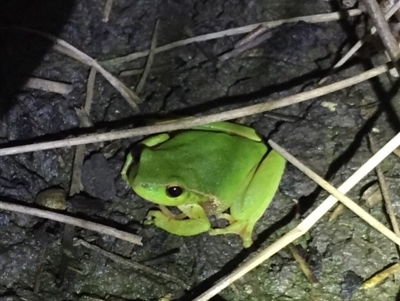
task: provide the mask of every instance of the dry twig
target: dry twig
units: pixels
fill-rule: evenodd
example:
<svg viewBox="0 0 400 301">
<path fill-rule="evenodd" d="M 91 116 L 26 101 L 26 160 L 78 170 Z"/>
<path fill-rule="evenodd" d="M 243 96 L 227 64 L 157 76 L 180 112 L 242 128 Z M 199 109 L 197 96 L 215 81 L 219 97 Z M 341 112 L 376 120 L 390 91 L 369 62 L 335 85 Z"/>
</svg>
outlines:
<svg viewBox="0 0 400 301">
<path fill-rule="evenodd" d="M 237 35 L 250 32 L 260 26 L 265 26 L 271 28 L 278 26 L 285 23 L 295 23 L 301 21 L 312 23 L 328 22 L 342 19 L 342 18 L 360 15 L 362 11 L 358 9 L 353 9 L 343 12 L 337 12 L 325 14 L 318 14 L 316 15 L 299 17 L 267 22 L 263 22 L 245 26 L 199 36 L 187 39 L 178 41 L 156 48 L 154 53 L 157 53 L 170 50 L 174 48 L 179 47 L 193 43 L 211 40 L 229 36 Z M 149 50 L 145 50 L 127 55 L 122 57 L 112 59 L 100 62 L 101 64 L 108 65 L 117 65 L 132 61 L 146 56 L 149 54 Z"/>
<path fill-rule="evenodd" d="M 121 231 L 114 228 L 89 221 L 58 213 L 51 211 L 39 209 L 21 205 L 13 204 L 5 202 L 0 201 L 0 210 L 10 211 L 25 214 L 42 218 L 48 219 L 75 226 L 98 232 L 103 234 L 112 236 L 135 244 L 142 245 L 141 241 L 142 237 L 130 233 Z"/>
<path fill-rule="evenodd" d="M 106 0 L 106 2 L 103 13 L 103 17 L 102 21 L 104 22 L 108 22 L 112 6 L 113 2 L 113 0 Z"/>
<path fill-rule="evenodd" d="M 323 84 L 329 77 L 332 72 L 346 63 L 362 46 L 367 40 L 370 36 L 368 35 L 363 38 L 354 45 L 332 68 L 327 76 L 320 80 L 318 84 Z M 400 8 L 400 2 L 399 0 L 385 15 L 385 19 L 387 20 L 397 12 Z M 370 31 L 370 35 L 372 35 L 376 33 L 376 28 L 372 27 Z"/>
<path fill-rule="evenodd" d="M 61 140 L 55 141 L 31 144 L 13 147 L 0 148 L 0 156 L 10 155 L 35 151 L 65 147 L 69 147 L 77 145 L 122 139 L 137 136 L 146 135 L 183 129 L 214 122 L 233 119 L 260 113 L 284 107 L 318 97 L 346 88 L 374 77 L 389 71 L 389 67 L 385 64 L 371 69 L 365 72 L 345 80 L 312 90 L 304 92 L 277 100 L 244 107 L 206 116 L 159 124 L 137 128 L 107 133 L 94 134 Z"/>
<path fill-rule="evenodd" d="M 254 257 L 244 263 L 230 274 L 221 279 L 219 282 L 195 299 L 193 301 L 206 301 L 217 294 L 235 281 L 240 278 L 272 256 L 292 242 L 299 238 L 304 234 L 325 214 L 336 204 L 337 200 L 334 196 L 331 195 L 326 199 L 296 227 L 287 233 L 278 240 L 259 253 Z M 342 193 L 346 193 L 374 168 L 396 148 L 400 145 L 400 133 L 399 133 L 374 155 L 337 189 Z M 270 143 L 274 149 L 274 143 Z"/>
<path fill-rule="evenodd" d="M 206 59 L 214 64 L 216 64 L 218 61 L 217 56 L 212 52 L 208 50 L 202 45 L 199 42 L 195 42 L 195 46 L 203 55 Z M 189 26 L 184 26 L 184 31 L 189 38 L 194 38 L 195 36 L 194 32 L 192 30 Z"/>
<path fill-rule="evenodd" d="M 91 110 L 91 106 L 94 94 L 94 88 L 96 76 L 96 69 L 94 68 L 90 68 L 90 70 L 87 83 L 86 96 L 85 100 L 84 109 L 87 115 L 89 115 Z"/>
<path fill-rule="evenodd" d="M 136 68 L 138 69 L 133 69 L 121 71 L 119 74 L 120 77 L 126 77 L 130 76 L 139 75 L 143 74 L 144 68 Z M 154 72 L 169 71 L 171 70 L 171 64 L 161 64 L 163 65 L 152 66 L 150 73 Z"/>
<path fill-rule="evenodd" d="M 130 260 L 109 252 L 95 245 L 89 243 L 82 239 L 76 239 L 76 243 L 94 251 L 99 253 L 115 262 L 134 269 L 139 270 L 151 275 L 162 278 L 166 280 L 171 281 L 178 284 L 185 289 L 191 288 L 185 283 L 181 280 L 168 274 L 163 272 L 139 263 L 132 260 Z"/>
<path fill-rule="evenodd" d="M 367 280 L 362 284 L 362 288 L 365 289 L 369 289 L 374 287 L 383 281 L 388 277 L 400 271 L 400 263 L 396 263 L 391 266 L 385 269 Z"/>
<path fill-rule="evenodd" d="M 306 261 L 300 254 L 298 250 L 294 244 L 290 243 L 288 246 L 289 249 L 292 254 L 292 255 L 299 265 L 301 269 L 310 283 L 312 284 L 316 284 L 319 282 L 318 281 L 309 265 Z"/>
<path fill-rule="evenodd" d="M 399 69 L 397 66 L 397 62 L 400 57 L 400 50 L 397 42 L 391 31 L 387 22 L 384 17 L 380 7 L 376 0 L 364 0 L 364 4 L 370 16 L 371 17 L 383 44 L 387 51 L 391 60 L 399 71 Z"/>
<path fill-rule="evenodd" d="M 380 192 L 382 193 L 383 198 L 385 201 L 386 209 L 391 221 L 392 227 L 396 235 L 400 237 L 400 232 L 399 228 L 392 204 L 389 194 L 388 188 L 383 174 L 381 169 L 379 165 L 376 168 L 376 172 L 378 179 L 380 188 Z M 332 213 L 329 219 L 330 222 L 332 222 L 344 211 L 345 207 L 343 204 L 339 204 Z M 370 134 L 369 136 L 369 140 L 372 153 L 376 153 L 376 146 L 374 140 Z"/>
<path fill-rule="evenodd" d="M 261 25 L 255 29 L 247 34 L 246 36 L 242 38 L 234 44 L 234 48 L 238 48 L 250 42 L 259 36 L 264 34 L 269 28 L 265 26 Z"/>
<path fill-rule="evenodd" d="M 24 31 L 39 35 L 54 42 L 58 47 L 53 48 L 81 62 L 94 68 L 104 76 L 115 89 L 119 92 L 135 111 L 139 111 L 137 103 L 141 103 L 141 100 L 136 94 L 110 73 L 103 68 L 98 62 L 86 54 L 70 44 L 65 41 L 54 36 L 53 35 L 36 30 L 26 28 L 16 27 L 15 29 Z"/>
<path fill-rule="evenodd" d="M 237 56 L 246 51 L 258 46 L 259 45 L 265 41 L 271 38 L 272 34 L 271 30 L 270 32 L 265 33 L 261 35 L 256 36 L 256 37 L 244 44 L 239 46 L 228 52 L 218 57 L 220 61 L 224 61 L 236 56 Z"/>
<path fill-rule="evenodd" d="M 24 88 L 29 88 L 50 92 L 61 94 L 63 95 L 68 94 L 72 91 L 73 87 L 72 85 L 64 83 L 52 81 L 44 79 L 31 77 L 28 80 L 24 85 Z"/>
<path fill-rule="evenodd" d="M 343 194 L 331 185 L 321 177 L 319 176 L 291 155 L 285 150 L 272 141 L 268 141 L 271 147 L 280 153 L 288 161 L 294 165 L 305 174 L 325 190 L 333 196 L 338 199 L 347 207 L 353 211 L 353 212 L 378 231 L 400 246 L 400 238 L 391 231 L 385 226 L 377 220 L 349 198 Z"/>
<path fill-rule="evenodd" d="M 382 194 L 383 198 L 385 202 L 386 209 L 390 219 L 392 226 L 392 228 L 398 237 L 400 237 L 400 231 L 399 227 L 394 210 L 390 196 L 388 187 L 384 176 L 381 168 L 378 164 L 375 169 L 378 179 Z M 370 147 L 373 154 L 377 152 L 376 144 L 372 136 L 370 134 L 369 137 Z"/>
<path fill-rule="evenodd" d="M 63 252 L 61 256 L 58 278 L 60 283 L 63 282 L 67 269 L 73 253 L 73 241 L 75 234 L 75 227 L 72 225 L 65 224 L 62 240 L 62 246 Z M 81 177 L 85 151 L 85 145 L 78 145 L 75 150 L 69 194 L 70 197 L 81 192 L 82 186 Z M 91 124 L 89 116 L 90 112 L 93 95 L 96 72 L 96 68 L 91 68 L 90 71 L 87 83 L 86 99 L 85 100 L 84 109 L 77 109 L 76 111 L 80 120 L 80 127 L 90 127 Z"/>
<path fill-rule="evenodd" d="M 148 57 L 145 66 L 143 73 L 138 84 L 136 88 L 136 93 L 139 94 L 142 90 L 149 74 L 154 60 L 155 51 L 157 44 L 157 37 L 158 33 L 159 19 L 157 19 L 154 29 L 152 38 L 151 42 L 151 46 L 150 48 Z"/>
</svg>

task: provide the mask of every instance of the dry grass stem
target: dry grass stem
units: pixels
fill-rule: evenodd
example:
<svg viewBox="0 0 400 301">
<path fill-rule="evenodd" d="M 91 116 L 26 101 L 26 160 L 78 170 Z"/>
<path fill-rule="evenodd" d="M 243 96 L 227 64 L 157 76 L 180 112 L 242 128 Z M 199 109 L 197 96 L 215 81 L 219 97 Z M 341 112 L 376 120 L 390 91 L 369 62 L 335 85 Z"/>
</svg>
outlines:
<svg viewBox="0 0 400 301">
<path fill-rule="evenodd" d="M 121 264 L 126 267 L 132 268 L 136 270 L 139 270 L 150 275 L 162 278 L 165 280 L 171 281 L 178 284 L 185 289 L 191 288 L 185 283 L 181 280 L 168 274 L 153 268 L 128 259 L 122 257 L 107 251 L 95 245 L 89 243 L 82 239 L 77 239 L 75 245 L 79 244 L 104 256 L 108 258 L 117 263 Z"/>
<path fill-rule="evenodd" d="M 268 143 L 278 152 L 285 157 L 285 159 L 294 165 L 305 174 L 325 190 L 341 202 L 347 207 L 360 217 L 371 226 L 394 242 L 400 246 L 400 237 L 399 237 L 385 226 L 377 220 L 349 198 L 343 194 L 326 181 L 303 164 L 287 152 L 282 148 L 272 141 Z"/>
<path fill-rule="evenodd" d="M 271 38 L 272 34 L 272 32 L 266 32 L 265 34 L 259 35 L 253 39 L 242 45 L 237 47 L 230 51 L 220 56 L 219 57 L 219 61 L 224 61 L 236 56 L 237 56 L 246 51 L 252 49 L 256 47 L 265 41 Z"/>
<path fill-rule="evenodd" d="M 329 222 L 333 222 L 334 221 L 342 214 L 346 207 L 342 204 L 338 204 L 335 209 L 334 209 L 330 215 L 329 219 L 328 220 Z"/>
<path fill-rule="evenodd" d="M 395 149 L 393 153 L 398 157 L 400 158 L 400 149 L 398 148 L 396 149 Z"/>
<path fill-rule="evenodd" d="M 215 65 L 218 61 L 218 59 L 216 55 L 212 52 L 206 49 L 201 43 L 197 42 L 195 42 L 195 46 L 203 55 L 207 60 L 211 62 Z M 188 26 L 184 26 L 184 31 L 189 38 L 191 38 L 195 37 L 195 35 L 191 28 Z"/>
<path fill-rule="evenodd" d="M 35 274 L 33 291 L 35 295 L 39 295 L 38 294 L 40 291 L 42 276 L 43 268 L 45 264 L 45 256 L 46 252 L 42 252 L 40 256 L 40 260 L 38 265 L 37 266 Z"/>
<path fill-rule="evenodd" d="M 107 71 L 95 60 L 86 54 L 70 44 L 65 41 L 54 36 L 40 31 L 26 28 L 15 28 L 17 29 L 36 34 L 52 41 L 57 44 L 58 47 L 53 47 L 57 50 L 60 50 L 62 48 L 61 52 L 72 57 L 85 64 L 94 68 L 104 76 L 109 82 L 124 98 L 128 103 L 135 111 L 139 111 L 137 103 L 141 103 L 141 99 L 131 90 L 122 83 L 122 82 Z"/>
<path fill-rule="evenodd" d="M 400 232 L 397 221 L 392 204 L 390 198 L 388 188 L 385 179 L 381 170 L 380 166 L 376 166 L 376 173 L 379 181 L 380 189 L 379 194 L 383 193 L 382 194 L 384 200 L 386 205 L 387 211 L 391 220 L 392 228 L 396 234 L 396 235 L 400 237 Z M 329 218 L 329 222 L 333 222 L 341 215 L 345 208 L 344 204 L 339 204 L 332 212 Z M 372 152 L 375 153 L 376 149 L 375 143 L 371 135 L 369 135 L 369 140 Z"/>
<path fill-rule="evenodd" d="M 104 22 L 108 22 L 112 7 L 113 3 L 113 0 L 106 0 L 106 2 L 103 13 L 103 17 L 102 21 Z"/>
<path fill-rule="evenodd" d="M 395 213 L 390 196 L 388 187 L 384 176 L 382 170 L 378 164 L 375 169 L 378 179 L 382 194 L 383 198 L 385 202 L 386 209 L 390 219 L 392 226 L 392 228 L 398 237 L 400 237 L 400 231 L 399 227 Z M 376 144 L 372 136 L 370 134 L 369 137 L 370 147 L 373 154 L 377 152 Z"/>
<path fill-rule="evenodd" d="M 127 77 L 137 75 L 139 75 L 143 74 L 144 68 L 139 68 L 138 69 L 134 69 L 122 71 L 119 73 L 120 78 L 121 77 Z M 153 68 L 153 72 L 154 70 L 156 68 Z"/>
<path fill-rule="evenodd" d="M 261 25 L 255 29 L 242 38 L 234 44 L 234 48 L 237 48 L 246 44 L 250 42 L 256 38 L 257 37 L 265 33 L 269 28 L 265 26 Z"/>
<path fill-rule="evenodd" d="M 172 131 L 219 121 L 229 120 L 260 113 L 284 107 L 318 97 L 346 88 L 384 73 L 388 71 L 389 67 L 385 64 L 371 69 L 353 77 L 322 87 L 283 98 L 279 100 L 266 102 L 237 109 L 230 110 L 215 114 L 166 123 L 159 124 L 114 132 L 86 135 L 78 137 L 61 140 L 12 147 L 0 148 L 0 156 L 10 155 L 35 151 L 75 146 L 78 145 L 108 141 L 128 138 L 132 137 Z"/>
<path fill-rule="evenodd" d="M 49 92 L 56 93 L 64 95 L 68 94 L 72 91 L 73 87 L 72 85 L 64 83 L 52 81 L 44 79 L 31 77 L 28 80 L 24 85 L 24 88 L 30 88 L 44 91 Z"/>
<path fill-rule="evenodd" d="M 193 301 L 205 301 L 216 295 L 225 288 L 237 280 L 281 250 L 304 234 L 325 214 L 337 203 L 337 199 L 331 195 L 326 199 L 313 211 L 296 227 L 283 236 L 278 240 L 263 250 L 253 258 L 244 263 L 230 274 L 221 279 L 219 282 L 195 299 Z M 397 147 L 400 145 L 400 133 L 393 138 L 374 155 L 337 189 L 342 193 L 346 193 L 360 181 L 365 176 L 372 170 Z M 274 148 L 275 143 L 269 143 Z"/>
<path fill-rule="evenodd" d="M 364 37 L 355 44 L 332 68 L 329 74 L 332 74 L 334 70 L 340 67 L 346 63 L 362 46 L 368 39 L 370 36 L 376 33 L 376 28 L 372 27 L 370 31 L 370 35 L 368 35 Z M 385 19 L 387 20 L 397 12 L 400 8 L 400 2 L 399 0 L 385 15 Z M 319 81 L 320 85 L 324 83 L 329 77 L 329 75 Z"/>
<path fill-rule="evenodd" d="M 85 151 L 85 145 L 78 145 L 76 148 L 75 153 L 71 180 L 70 189 L 69 195 L 71 196 L 80 192 L 82 188 L 81 177 Z M 80 121 L 80 127 L 90 127 L 90 120 L 87 120 L 88 116 L 87 115 L 87 111 L 84 109 L 77 109 L 76 112 L 79 117 Z M 91 102 L 90 98 L 85 104 L 85 108 L 89 102 Z"/>
<path fill-rule="evenodd" d="M 79 227 L 98 232 L 99 233 L 112 236 L 121 239 L 138 245 L 142 245 L 141 241 L 141 237 L 130 233 L 121 231 L 111 227 L 103 225 L 93 222 L 81 219 L 58 213 L 51 211 L 39 209 L 26 206 L 14 204 L 9 203 L 0 201 L 0 210 L 11 211 L 38 217 L 56 221 L 63 223 L 68 224 Z"/>
<path fill-rule="evenodd" d="M 73 240 L 75 236 L 75 227 L 72 225 L 65 224 L 62 239 L 62 249 L 63 251 L 61 257 L 58 275 L 59 282 L 62 283 L 63 281 L 73 254 Z M 83 186 L 81 180 L 83 163 L 86 147 L 85 145 L 78 145 L 75 150 L 73 161 L 73 166 L 71 176 L 69 195 L 70 197 L 81 192 Z M 80 127 L 90 127 L 91 125 L 90 117 L 89 117 L 93 95 L 95 78 L 96 72 L 95 68 L 91 68 L 90 71 L 87 83 L 87 88 L 84 109 L 75 109 L 80 121 Z"/>
<path fill-rule="evenodd" d="M 154 59 L 155 51 L 157 44 L 157 37 L 158 33 L 159 19 L 157 19 L 153 32 L 152 40 L 151 41 L 151 45 L 148 56 L 143 73 L 138 84 L 136 88 L 136 93 L 139 94 L 142 90 L 152 67 Z"/>
<path fill-rule="evenodd" d="M 84 158 L 85 150 L 86 149 L 85 145 L 78 145 L 75 150 L 75 152 L 73 162 L 72 173 L 70 187 L 69 196 L 72 196 L 80 192 L 82 188 L 81 178 L 82 172 L 82 167 Z M 82 110 L 77 109 L 76 111 L 78 116 L 79 116 L 81 127 L 85 126 L 83 121 L 82 123 Z"/>
<path fill-rule="evenodd" d="M 400 56 L 400 50 L 397 42 L 395 38 L 392 33 L 379 5 L 376 0 L 364 0 L 364 4 L 369 14 L 372 19 L 376 29 L 380 37 L 382 42 L 388 53 L 391 60 L 395 65 L 397 70 L 397 65 L 396 63 Z"/>
<path fill-rule="evenodd" d="M 275 21 L 263 22 L 245 26 L 208 34 L 206 34 L 191 38 L 170 43 L 155 49 L 155 53 L 157 53 L 170 50 L 174 48 L 179 47 L 193 43 L 211 40 L 250 32 L 260 26 L 265 26 L 271 28 L 278 26 L 285 23 L 295 23 L 301 21 L 312 23 L 328 22 L 343 19 L 343 18 L 356 16 L 362 14 L 362 11 L 358 9 L 354 9 L 340 12 L 313 15 L 279 20 Z M 108 65 L 118 65 L 138 59 L 146 56 L 149 54 L 149 50 L 145 50 L 127 55 L 122 57 L 112 59 L 100 62 L 101 64 Z"/>
<path fill-rule="evenodd" d="M 390 276 L 396 273 L 400 272 L 400 263 L 396 263 L 391 266 L 390 267 L 385 269 L 374 276 L 367 280 L 362 284 L 362 288 L 365 289 L 369 289 L 374 287 L 383 281 Z"/>
<path fill-rule="evenodd" d="M 125 77 L 129 76 L 140 75 L 143 73 L 144 69 L 145 68 L 136 68 L 138 69 L 133 69 L 121 71 L 119 74 L 120 77 Z M 150 71 L 150 73 L 156 72 L 160 72 L 165 71 L 170 72 L 171 68 L 172 68 L 171 64 L 167 63 L 166 64 L 162 64 L 155 66 L 153 65 Z"/>
<path fill-rule="evenodd" d="M 90 115 L 91 107 L 92 102 L 94 94 L 94 88 L 96 76 L 96 69 L 92 67 L 90 70 L 87 82 L 86 96 L 85 100 L 84 109 L 85 110 L 87 115 Z"/>
<path fill-rule="evenodd" d="M 96 73 L 96 69 L 91 67 L 87 83 L 86 97 L 85 100 L 84 109 L 76 109 L 76 112 L 79 118 L 80 122 L 80 127 L 90 127 L 92 124 L 89 118 L 94 91 L 94 85 Z M 75 151 L 72 173 L 69 195 L 71 196 L 80 192 L 82 187 L 81 179 L 83 162 L 84 161 L 85 145 L 78 145 Z"/>
<path fill-rule="evenodd" d="M 294 258 L 299 265 L 301 269 L 310 283 L 312 284 L 316 284 L 319 282 L 318 281 L 313 272 L 311 268 L 306 261 L 301 255 L 298 250 L 294 244 L 290 243 L 288 246 L 288 247 Z"/>
</svg>

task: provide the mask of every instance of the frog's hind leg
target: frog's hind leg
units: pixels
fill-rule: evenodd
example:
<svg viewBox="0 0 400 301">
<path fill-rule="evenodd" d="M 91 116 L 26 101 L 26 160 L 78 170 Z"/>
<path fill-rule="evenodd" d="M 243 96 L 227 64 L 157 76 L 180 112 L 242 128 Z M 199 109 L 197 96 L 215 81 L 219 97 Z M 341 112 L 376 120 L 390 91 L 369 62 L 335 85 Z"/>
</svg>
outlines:
<svg viewBox="0 0 400 301">
<path fill-rule="evenodd" d="M 227 227 L 222 229 L 213 229 L 209 231 L 211 235 L 227 234 L 234 233 L 241 236 L 243 240 L 243 247 L 249 247 L 252 243 L 252 233 L 255 225 L 267 208 L 272 200 L 278 188 L 285 166 L 285 160 L 276 152 L 273 149 L 264 160 L 260 164 L 255 172 L 251 174 L 252 179 L 247 187 L 245 195 L 234 202 L 230 209 L 230 214 L 232 218 L 231 224 Z"/>
</svg>

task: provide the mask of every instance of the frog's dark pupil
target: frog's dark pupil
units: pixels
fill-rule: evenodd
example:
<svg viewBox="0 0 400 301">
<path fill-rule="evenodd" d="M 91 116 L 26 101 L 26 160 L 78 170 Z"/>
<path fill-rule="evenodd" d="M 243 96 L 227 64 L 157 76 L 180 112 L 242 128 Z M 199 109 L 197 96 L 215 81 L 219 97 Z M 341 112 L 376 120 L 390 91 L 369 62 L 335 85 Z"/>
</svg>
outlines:
<svg viewBox="0 0 400 301">
<path fill-rule="evenodd" d="M 183 193 L 183 189 L 181 187 L 177 186 L 169 186 L 171 187 L 167 187 L 167 193 L 170 197 L 174 197 L 174 198 L 178 197 Z"/>
</svg>

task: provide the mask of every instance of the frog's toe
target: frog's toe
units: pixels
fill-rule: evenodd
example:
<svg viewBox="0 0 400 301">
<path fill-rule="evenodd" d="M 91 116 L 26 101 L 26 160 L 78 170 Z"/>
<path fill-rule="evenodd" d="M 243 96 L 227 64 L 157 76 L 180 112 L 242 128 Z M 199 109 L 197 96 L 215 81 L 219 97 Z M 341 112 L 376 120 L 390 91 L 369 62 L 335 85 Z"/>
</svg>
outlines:
<svg viewBox="0 0 400 301">
<path fill-rule="evenodd" d="M 158 216 L 160 215 L 160 211 L 152 210 L 148 212 L 144 221 L 143 222 L 144 225 L 153 225 L 154 223 L 154 219 Z"/>
<path fill-rule="evenodd" d="M 209 230 L 209 234 L 212 235 L 234 234 L 235 234 L 239 235 L 242 239 L 244 248 L 247 248 L 251 246 L 253 242 L 252 235 L 254 225 L 250 225 L 246 222 L 243 222 L 237 221 L 225 228 L 215 229 L 213 229 Z"/>
</svg>

